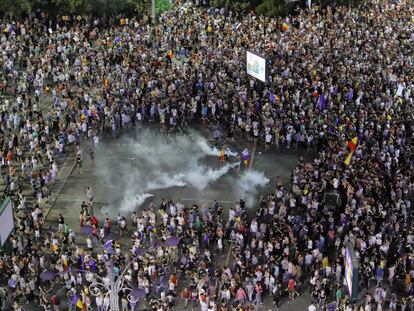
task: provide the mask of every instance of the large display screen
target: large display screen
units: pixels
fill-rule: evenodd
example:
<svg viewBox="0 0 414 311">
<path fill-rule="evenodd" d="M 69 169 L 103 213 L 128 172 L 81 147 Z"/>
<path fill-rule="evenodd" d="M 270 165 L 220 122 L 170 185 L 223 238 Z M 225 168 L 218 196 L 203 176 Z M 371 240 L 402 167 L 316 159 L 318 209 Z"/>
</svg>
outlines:
<svg viewBox="0 0 414 311">
<path fill-rule="evenodd" d="M 0 208 L 0 246 L 4 246 L 4 245 L 14 228 L 14 220 L 13 216 L 12 203 L 9 197 L 3 203 Z"/>
<path fill-rule="evenodd" d="M 246 59 L 246 65 L 247 73 L 253 77 L 263 82 L 267 82 L 267 59 L 263 56 L 259 54 L 252 51 L 247 50 Z"/>
<path fill-rule="evenodd" d="M 353 277 L 353 265 L 351 255 L 349 249 L 349 247 L 346 247 L 345 256 L 345 276 L 347 287 L 348 287 L 349 295 L 350 296 L 352 297 L 352 293 Z"/>
</svg>

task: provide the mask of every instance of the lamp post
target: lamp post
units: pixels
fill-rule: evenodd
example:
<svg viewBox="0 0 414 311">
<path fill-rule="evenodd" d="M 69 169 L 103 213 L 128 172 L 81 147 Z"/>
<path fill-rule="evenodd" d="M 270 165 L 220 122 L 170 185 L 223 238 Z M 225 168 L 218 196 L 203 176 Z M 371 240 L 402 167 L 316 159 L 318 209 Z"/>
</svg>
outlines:
<svg viewBox="0 0 414 311">
<path fill-rule="evenodd" d="M 152 22 L 153 26 L 155 26 L 156 20 L 156 14 L 155 10 L 156 0 L 151 0 L 151 8 Z"/>
<path fill-rule="evenodd" d="M 93 296 L 100 296 L 102 287 L 105 292 L 104 297 L 109 296 L 110 305 L 106 307 L 106 310 L 116 311 L 120 311 L 119 302 L 119 293 L 126 290 L 132 292 L 132 289 L 125 285 L 125 280 L 124 275 L 125 273 L 133 262 L 135 258 L 132 258 L 125 267 L 121 274 L 120 274 L 116 280 L 113 267 L 113 259 L 106 261 L 106 266 L 108 273 L 109 280 L 105 278 L 98 276 L 99 280 L 90 284 L 89 289 Z M 133 295 L 129 294 L 127 296 L 128 301 L 134 306 L 138 301 Z"/>
</svg>

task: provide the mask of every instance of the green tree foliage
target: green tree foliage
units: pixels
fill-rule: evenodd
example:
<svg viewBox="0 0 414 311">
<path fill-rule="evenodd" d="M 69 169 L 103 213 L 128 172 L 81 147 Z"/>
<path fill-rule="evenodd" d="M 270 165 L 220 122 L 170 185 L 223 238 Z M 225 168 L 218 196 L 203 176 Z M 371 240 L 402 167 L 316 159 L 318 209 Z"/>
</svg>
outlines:
<svg viewBox="0 0 414 311">
<path fill-rule="evenodd" d="M 82 9 L 83 2 L 82 0 L 51 0 L 51 4 L 56 8 L 59 13 L 64 14 L 72 14 L 76 12 L 81 9 Z"/>
<path fill-rule="evenodd" d="M 112 16 L 124 13 L 131 15 L 138 13 L 151 13 L 151 0 L 0 0 L 0 14 L 20 15 L 33 12 L 39 9 L 53 15 L 58 14 L 64 15 L 69 14 L 92 14 Z M 225 7 L 237 10 L 249 10 L 253 9 L 259 14 L 263 14 L 267 16 L 284 16 L 290 13 L 293 8 L 289 0 L 211 0 L 211 5 L 215 7 Z M 156 10 L 157 14 L 163 13 L 171 7 L 171 0 L 156 0 Z M 364 0 L 338 0 L 334 3 L 349 5 L 357 5 Z M 331 0 L 312 0 L 316 5 L 324 6 L 332 4 Z M 305 0 L 298 1 L 303 5 Z"/>
<path fill-rule="evenodd" d="M 263 0 L 261 4 L 260 4 L 256 7 L 256 11 L 258 14 L 262 14 L 268 16 L 282 16 L 286 15 L 287 11 L 287 5 L 285 1 L 286 0 Z"/>
<path fill-rule="evenodd" d="M 171 1 L 169 0 L 156 0 L 155 5 L 156 13 L 159 14 L 160 14 L 170 9 L 171 5 Z"/>
<path fill-rule="evenodd" d="M 34 6 L 32 5 L 38 1 L 24 0 L 0 0 L 0 12 L 7 13 L 14 15 L 19 15 L 25 13 L 31 13 Z"/>
<path fill-rule="evenodd" d="M 137 12 L 149 12 L 151 9 L 151 0 L 126 0 L 127 3 Z"/>
<path fill-rule="evenodd" d="M 214 0 L 211 2 L 212 6 L 220 8 L 220 7 L 224 7 L 236 9 L 242 9 L 244 10 L 249 8 L 252 7 L 252 1 L 246 0 Z"/>
</svg>

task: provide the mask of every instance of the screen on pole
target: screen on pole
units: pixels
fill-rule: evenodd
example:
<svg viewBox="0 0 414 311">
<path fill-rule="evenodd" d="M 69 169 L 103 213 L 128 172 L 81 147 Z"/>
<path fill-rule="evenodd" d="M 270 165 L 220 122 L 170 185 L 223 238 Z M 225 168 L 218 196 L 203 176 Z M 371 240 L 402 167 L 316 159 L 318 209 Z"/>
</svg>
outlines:
<svg viewBox="0 0 414 311">
<path fill-rule="evenodd" d="M 345 277 L 346 283 L 348 290 L 350 301 L 354 303 L 358 299 L 359 291 L 359 266 L 358 259 L 352 246 L 352 245 L 348 244 L 345 251 L 344 267 L 345 269 Z"/>
<path fill-rule="evenodd" d="M 263 82 L 267 82 L 267 61 L 266 57 L 252 51 L 247 50 L 246 55 L 246 69 L 248 74 L 257 79 Z"/>
<path fill-rule="evenodd" d="M 4 245 L 14 228 L 14 220 L 13 216 L 12 203 L 10 199 L 11 198 L 6 198 L 2 204 L 0 208 L 0 246 L 4 246 Z"/>
<path fill-rule="evenodd" d="M 352 297 L 353 276 L 353 266 L 351 256 L 349 249 L 349 247 L 346 248 L 345 257 L 345 276 L 347 287 L 348 287 L 349 295 Z"/>
</svg>

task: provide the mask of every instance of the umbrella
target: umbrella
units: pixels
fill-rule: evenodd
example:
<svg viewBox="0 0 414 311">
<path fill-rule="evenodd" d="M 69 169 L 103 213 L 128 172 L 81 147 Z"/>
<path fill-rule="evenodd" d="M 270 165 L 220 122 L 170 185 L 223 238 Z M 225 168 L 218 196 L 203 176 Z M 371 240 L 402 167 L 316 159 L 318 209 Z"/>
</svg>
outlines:
<svg viewBox="0 0 414 311">
<path fill-rule="evenodd" d="M 130 294 L 136 299 L 140 299 L 145 297 L 146 296 L 145 291 L 144 289 L 134 289 Z"/>
<path fill-rule="evenodd" d="M 82 228 L 81 226 L 80 232 L 84 234 L 88 234 L 86 235 L 92 234 L 93 230 L 93 227 L 91 226 L 83 226 Z"/>
<path fill-rule="evenodd" d="M 176 237 L 170 237 L 172 238 L 168 238 L 165 242 L 166 245 L 172 247 L 177 246 L 179 244 L 180 240 L 180 238 Z"/>
<path fill-rule="evenodd" d="M 49 281 L 53 280 L 56 276 L 56 273 L 55 273 L 51 271 L 45 271 L 40 274 L 40 278 L 45 281 Z"/>
</svg>

